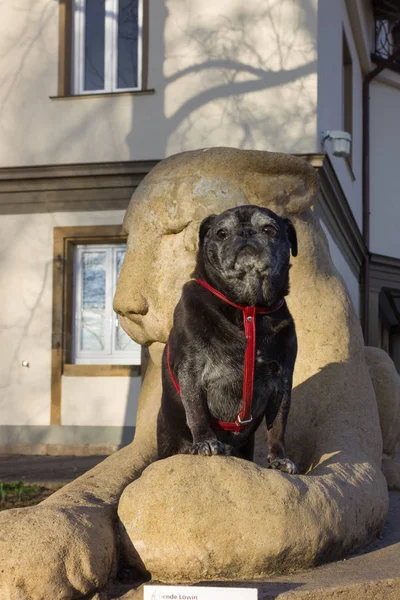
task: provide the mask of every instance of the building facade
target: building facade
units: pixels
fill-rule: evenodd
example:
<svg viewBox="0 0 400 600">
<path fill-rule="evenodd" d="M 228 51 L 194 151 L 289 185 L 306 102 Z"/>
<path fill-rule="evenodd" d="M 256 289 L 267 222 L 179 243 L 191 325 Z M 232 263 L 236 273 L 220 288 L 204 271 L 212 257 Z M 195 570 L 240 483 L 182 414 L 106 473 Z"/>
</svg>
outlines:
<svg viewBox="0 0 400 600">
<path fill-rule="evenodd" d="M 112 298 L 124 250 L 121 222 L 132 192 L 155 163 L 172 153 L 204 147 L 227 146 L 294 153 L 303 156 L 320 172 L 321 190 L 318 208 L 334 262 L 344 280 L 364 328 L 366 343 L 387 349 L 400 369 L 400 211 L 397 168 L 400 127 L 400 62 L 395 55 L 400 8 L 398 0 L 262 0 L 205 2 L 191 0 L 21 0 L 17 5 L 9 0 L 0 5 L 0 229 L 1 233 L 0 388 L 0 451 L 62 453 L 109 452 L 132 439 L 146 353 L 124 335 L 112 310 Z M 353 137 L 349 156 L 334 156 L 332 142 L 323 137 L 327 131 L 346 131 Z M 369 77 L 380 63 L 381 71 Z"/>
</svg>

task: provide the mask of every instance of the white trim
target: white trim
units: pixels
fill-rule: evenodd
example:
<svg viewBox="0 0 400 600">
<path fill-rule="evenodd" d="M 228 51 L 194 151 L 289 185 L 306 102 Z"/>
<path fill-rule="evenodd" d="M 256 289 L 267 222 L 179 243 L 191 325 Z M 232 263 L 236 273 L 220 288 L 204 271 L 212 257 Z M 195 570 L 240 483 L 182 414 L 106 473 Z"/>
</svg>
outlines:
<svg viewBox="0 0 400 600">
<path fill-rule="evenodd" d="M 142 89 L 143 32 L 143 0 L 137 0 L 138 5 L 137 75 L 137 87 L 118 87 L 118 18 L 119 0 L 105 0 L 104 61 L 104 89 L 96 90 L 84 90 L 85 64 L 85 14 L 86 0 L 74 0 L 73 11 L 73 33 L 72 37 L 73 67 L 72 79 L 73 87 L 73 94 L 79 95 L 108 93 L 126 91 L 137 91 Z"/>
<path fill-rule="evenodd" d="M 386 69 L 376 77 L 376 81 L 394 88 L 400 89 L 400 73 L 389 69 Z"/>
<path fill-rule="evenodd" d="M 142 88 L 143 63 L 143 0 L 138 0 L 138 56 L 137 60 L 138 82 L 138 89 Z"/>
<path fill-rule="evenodd" d="M 105 0 L 105 23 L 104 42 L 105 46 L 104 57 L 105 64 L 104 65 L 104 88 L 103 92 L 113 92 L 113 70 L 115 51 L 115 30 L 118 17 L 118 12 L 116 9 L 117 0 Z"/>
<path fill-rule="evenodd" d="M 352 31 L 352 35 L 363 74 L 364 75 L 372 71 L 376 65 L 371 61 L 371 54 L 373 50 L 374 40 L 374 29 L 375 23 L 371 3 L 363 0 L 345 0 L 346 8 L 350 26 Z M 376 77 L 376 81 L 400 89 L 400 74 L 396 71 L 390 69 L 386 69 Z"/>
<path fill-rule="evenodd" d="M 112 284 L 111 282 L 113 293 L 113 297 L 115 292 L 117 281 L 117 268 L 116 253 L 118 249 L 114 247 L 112 250 L 112 264 L 113 266 L 111 274 L 112 274 Z M 116 345 L 116 332 L 117 328 L 116 324 L 118 320 L 117 314 L 113 312 L 113 320 L 111 330 L 111 352 L 114 353 Z"/>
<path fill-rule="evenodd" d="M 73 29 L 72 42 L 73 62 L 72 60 L 73 68 L 72 80 L 73 82 L 73 89 L 75 93 L 80 93 L 84 86 L 83 84 L 84 66 L 82 62 L 84 55 L 84 43 L 85 21 L 85 0 L 74 0 L 73 19 Z"/>
<path fill-rule="evenodd" d="M 371 53 L 373 48 L 374 32 L 374 21 L 372 7 L 371 3 L 360 0 L 345 0 L 346 10 L 357 54 L 361 67 L 362 72 L 365 74 L 371 71 L 373 67 L 371 59 Z"/>
</svg>

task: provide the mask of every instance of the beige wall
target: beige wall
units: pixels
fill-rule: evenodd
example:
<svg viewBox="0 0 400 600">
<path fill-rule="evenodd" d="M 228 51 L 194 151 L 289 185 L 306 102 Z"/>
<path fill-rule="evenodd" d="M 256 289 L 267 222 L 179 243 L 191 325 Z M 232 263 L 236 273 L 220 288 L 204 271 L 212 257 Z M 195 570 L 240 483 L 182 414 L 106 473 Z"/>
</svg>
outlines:
<svg viewBox="0 0 400 600">
<path fill-rule="evenodd" d="M 331 142 L 326 142 L 325 149 L 329 155 L 344 192 L 358 224 L 362 229 L 362 73 L 357 51 L 344 0 L 319 0 L 318 11 L 318 126 L 319 136 L 323 131 L 332 130 L 343 130 L 342 111 L 342 96 L 343 92 L 342 69 L 342 36 L 344 30 L 352 58 L 353 68 L 353 143 L 352 172 L 344 158 L 333 157 Z"/>
<path fill-rule="evenodd" d="M 360 286 L 357 278 L 344 257 L 340 249 L 334 240 L 325 223 L 321 221 L 322 228 L 326 234 L 333 263 L 343 279 L 345 283 L 357 314 L 360 315 Z"/>
<path fill-rule="evenodd" d="M 369 58 L 373 44 L 373 21 L 369 3 L 361 0 L 318 0 L 318 130 L 342 129 L 342 31 L 345 31 L 353 63 L 353 155 L 352 170 L 356 179 L 352 179 L 351 172 L 344 159 L 332 157 L 330 142 L 326 147 L 346 197 L 361 230 L 362 226 L 362 86 L 364 75 L 375 67 Z M 372 83 L 370 93 L 371 133 L 371 209 L 370 248 L 372 252 L 400 258 L 399 230 L 400 226 L 400 209 L 398 185 L 398 141 L 400 137 L 400 75 L 385 69 L 382 74 Z"/>
<path fill-rule="evenodd" d="M 157 159 L 178 151 L 214 145 L 223 145 L 294 152 L 314 152 L 316 148 L 317 58 L 317 0 L 247 0 L 216 0 L 210 3 L 199 0 L 150 0 L 150 29 L 149 88 L 155 88 L 155 95 L 136 96 L 130 95 L 62 100 L 49 100 L 57 92 L 58 4 L 57 0 L 21 0 L 0 3 L 0 167 L 24 165 L 151 159 Z"/>
<path fill-rule="evenodd" d="M 400 216 L 399 153 L 400 127 L 400 76 L 398 76 L 399 87 L 373 81 L 371 88 L 371 207 L 371 251 L 378 254 L 400 258 Z"/>
<path fill-rule="evenodd" d="M 127 377 L 63 377 L 62 386 L 62 403 L 61 424 L 65 426 L 75 425 L 80 426 L 130 426 L 135 425 L 138 399 L 141 385 L 140 377 L 131 378 Z"/>
<path fill-rule="evenodd" d="M 52 312 L 52 258 L 53 228 L 60 226 L 117 224 L 122 222 L 124 211 L 13 215 L 1 216 L 0 260 L 0 289 L 4 291 L 0 296 L 0 425 L 48 425 L 50 421 L 51 318 Z M 139 379 L 124 377 L 100 378 L 73 378 L 63 378 L 62 419 L 63 425 L 134 425 L 134 416 L 139 386 Z M 29 369 L 21 366 L 23 359 L 30 363 Z"/>
</svg>

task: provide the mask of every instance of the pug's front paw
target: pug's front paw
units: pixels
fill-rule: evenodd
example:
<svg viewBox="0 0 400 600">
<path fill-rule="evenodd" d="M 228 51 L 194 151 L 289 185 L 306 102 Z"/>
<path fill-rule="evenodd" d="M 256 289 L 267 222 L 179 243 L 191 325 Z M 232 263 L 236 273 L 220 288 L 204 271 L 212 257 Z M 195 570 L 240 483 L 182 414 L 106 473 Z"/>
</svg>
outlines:
<svg viewBox="0 0 400 600">
<path fill-rule="evenodd" d="M 296 465 L 289 459 L 287 458 L 280 458 L 282 459 L 278 459 L 272 460 L 269 464 L 269 468 L 275 469 L 284 472 L 291 474 L 297 474 L 298 472 Z"/>
<path fill-rule="evenodd" d="M 230 454 L 229 448 L 222 443 L 215 439 L 209 440 L 204 440 L 200 442 L 194 443 L 189 450 L 190 454 L 197 455 L 209 456 L 216 455 L 226 455 Z"/>
</svg>

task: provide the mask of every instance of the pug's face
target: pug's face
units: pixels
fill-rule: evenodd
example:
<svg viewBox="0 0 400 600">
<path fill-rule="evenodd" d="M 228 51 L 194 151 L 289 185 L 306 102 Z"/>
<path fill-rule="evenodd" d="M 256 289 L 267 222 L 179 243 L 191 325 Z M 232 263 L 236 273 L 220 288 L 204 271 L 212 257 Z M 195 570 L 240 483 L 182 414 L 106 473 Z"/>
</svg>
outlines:
<svg viewBox="0 0 400 600">
<path fill-rule="evenodd" d="M 252 294 L 252 302 L 256 293 L 258 302 L 265 301 L 265 297 L 261 298 L 262 292 L 271 294 L 287 282 L 290 254 L 297 255 L 297 243 L 295 230 L 289 219 L 284 219 L 267 209 L 251 205 L 247 205 L 228 210 L 219 215 L 212 215 L 206 218 L 200 226 L 198 264 L 201 270 L 219 285 L 229 289 L 242 297 L 242 301 L 247 299 L 242 294 Z"/>
</svg>

